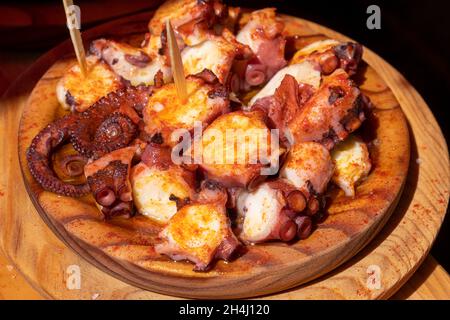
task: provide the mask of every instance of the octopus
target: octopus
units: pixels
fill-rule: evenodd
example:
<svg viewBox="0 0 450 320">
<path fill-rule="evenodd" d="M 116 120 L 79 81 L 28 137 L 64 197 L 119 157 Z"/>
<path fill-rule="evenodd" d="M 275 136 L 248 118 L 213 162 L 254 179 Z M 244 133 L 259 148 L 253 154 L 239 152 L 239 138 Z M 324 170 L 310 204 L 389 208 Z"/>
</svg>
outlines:
<svg viewBox="0 0 450 320">
<path fill-rule="evenodd" d="M 166 2 L 158 8 L 149 24 L 149 31 L 143 44 L 140 48 L 111 40 L 101 39 L 95 40 L 90 47 L 90 53 L 109 67 L 118 77 L 135 85 L 143 84 L 148 85 L 154 85 L 159 76 L 165 84 L 172 81 L 172 72 L 167 47 L 167 37 L 164 26 L 165 20 L 169 18 L 176 32 L 178 44 L 183 51 L 183 59 L 186 75 L 195 74 L 207 69 L 215 73 L 220 82 L 224 84 L 227 79 L 235 57 L 245 57 L 250 56 L 250 49 L 237 42 L 233 33 L 229 29 L 233 29 L 233 22 L 230 26 L 230 20 L 236 20 L 238 13 L 235 8 L 228 8 L 219 1 L 184 1 L 177 0 Z"/>
<path fill-rule="evenodd" d="M 251 188 L 265 179 L 270 171 L 270 167 L 276 167 L 281 150 L 271 144 L 277 142 L 270 132 L 265 122 L 265 117 L 263 113 L 256 111 L 252 112 L 236 111 L 221 116 L 208 126 L 203 133 L 200 145 L 202 160 L 199 164 L 200 168 L 208 179 L 218 181 L 225 186 L 230 188 L 235 187 L 240 187 Z M 194 144 L 194 153 L 196 147 L 200 148 Z M 266 168 L 267 174 L 263 169 Z"/>
<path fill-rule="evenodd" d="M 154 143 L 149 143 L 143 153 L 140 162 L 132 168 L 131 178 L 134 200 L 139 213 L 161 224 L 167 224 L 174 214 L 183 206 L 189 203 L 194 198 L 195 192 L 195 177 L 193 172 L 171 162 L 171 149 Z"/>
<path fill-rule="evenodd" d="M 365 97 L 343 69 L 338 69 L 330 75 L 324 78 L 320 87 L 316 90 L 308 84 L 298 83 L 294 77 L 287 74 L 273 95 L 257 100 L 250 110 L 264 110 L 268 116 L 272 126 L 280 130 L 283 142 L 290 145 L 295 143 L 312 141 L 321 143 L 331 150 L 339 141 L 343 141 L 349 134 L 359 128 L 365 118 L 365 112 L 370 109 L 370 101 Z"/>
<path fill-rule="evenodd" d="M 87 164 L 84 169 L 88 184 L 101 211 L 107 219 L 118 216 L 130 217 L 134 214 L 133 209 L 133 203 L 132 190 L 130 180 L 130 171 L 131 163 L 137 150 L 137 146 L 131 146 L 115 150 L 94 161 Z"/>
<path fill-rule="evenodd" d="M 359 137 L 352 135 L 333 149 L 331 153 L 331 157 L 335 167 L 334 173 L 332 179 L 333 182 L 343 190 L 346 196 L 350 197 L 354 197 L 356 193 L 355 188 L 360 181 L 367 177 L 372 167 L 369 151 L 367 146 Z"/>
<path fill-rule="evenodd" d="M 312 230 L 312 219 L 306 214 L 307 202 L 302 192 L 297 189 L 287 181 L 278 178 L 277 180 L 265 182 L 259 185 L 257 189 L 251 192 L 246 190 L 242 190 L 237 197 L 237 202 L 238 224 L 237 233 L 240 239 L 245 243 L 259 243 L 271 240 L 280 240 L 285 242 L 289 242 L 295 238 L 304 239 L 308 237 Z"/>
<path fill-rule="evenodd" d="M 80 68 L 78 64 L 73 65 L 58 82 L 56 89 L 57 98 L 62 107 L 66 110 L 80 112 L 84 111 L 101 98 L 109 93 L 117 90 L 123 87 L 123 83 L 118 75 L 114 71 L 110 69 L 108 65 L 95 56 L 88 56 L 86 60 L 87 64 L 87 75 L 84 77 L 81 72 Z"/>
<path fill-rule="evenodd" d="M 343 69 L 338 69 L 325 78 L 321 86 L 297 111 L 287 123 L 287 127 L 293 136 L 293 139 L 298 142 L 315 141 L 322 143 L 330 150 L 340 141 L 346 139 L 348 135 L 360 127 L 365 118 L 365 112 L 369 109 L 370 104 L 367 98 L 365 97 Z"/>
<path fill-rule="evenodd" d="M 186 83 L 188 96 L 186 101 L 181 101 L 177 93 L 175 83 L 166 84 L 159 88 L 155 88 L 144 109 L 143 114 L 145 125 L 144 130 L 149 137 L 156 137 L 161 143 L 172 147 L 178 144 L 180 138 L 177 133 L 193 132 L 196 123 L 203 125 L 207 125 L 219 116 L 229 111 L 229 105 L 228 92 L 224 86 L 219 83 L 217 77 L 209 70 L 205 69 L 204 72 L 186 77 Z"/>
<path fill-rule="evenodd" d="M 291 183 L 306 196 L 314 195 L 324 193 L 329 182 L 334 172 L 334 166 L 329 151 L 322 144 L 315 142 L 304 142 L 295 144 L 291 149 L 280 171 L 280 177 L 286 179 Z"/>
<path fill-rule="evenodd" d="M 37 182 L 46 190 L 66 196 L 77 197 L 87 194 L 90 190 L 89 186 L 85 183 L 77 185 L 72 184 L 62 181 L 56 174 L 52 168 L 51 163 L 51 156 L 53 152 L 57 147 L 61 146 L 70 139 L 70 128 L 76 124 L 77 117 L 73 115 L 69 115 L 55 121 L 40 131 L 32 141 L 27 151 L 27 161 L 30 172 Z"/>
<path fill-rule="evenodd" d="M 371 167 L 369 148 L 358 136 L 358 131 L 372 105 L 352 79 L 359 69 L 363 48 L 360 44 L 330 39 L 313 43 L 297 51 L 289 62 L 285 58 L 287 35 L 283 21 L 272 7 L 241 16 L 239 8 L 228 7 L 218 0 L 168 0 L 158 8 L 148 25 L 149 29 L 140 47 L 108 39 L 98 39 L 92 42 L 87 60 L 88 72 L 84 78 L 78 65 L 70 66 L 57 85 L 56 97 L 66 114 L 43 128 L 32 140 L 26 154 L 30 174 L 43 189 L 63 196 L 74 197 L 91 196 L 107 223 L 116 223 L 116 218 L 125 219 L 139 215 L 161 228 L 154 245 L 155 252 L 173 259 L 193 262 L 195 271 L 208 272 L 218 260 L 231 261 L 243 253 L 242 246 L 274 241 L 291 243 L 308 238 L 322 218 L 330 185 L 334 183 L 349 197 L 357 195 L 359 183 L 368 177 Z M 167 47 L 167 36 L 164 26 L 167 19 L 172 23 L 181 52 L 187 93 L 186 100 L 179 96 L 173 78 Z"/>
<path fill-rule="evenodd" d="M 133 47 L 127 44 L 115 42 L 114 40 L 99 39 L 92 42 L 90 49 L 91 53 L 106 63 L 115 74 L 121 78 L 127 81 L 134 86 L 141 85 L 154 85 L 156 79 L 160 76 L 158 73 L 162 73 L 161 77 L 164 82 L 168 82 L 172 80 L 172 72 L 167 57 L 159 55 L 154 52 L 147 52 L 141 48 Z"/>
<path fill-rule="evenodd" d="M 160 39 L 160 49 L 164 49 L 166 40 L 165 29 L 165 23 L 167 19 L 170 19 L 172 25 L 181 42 L 186 45 L 193 46 L 205 40 L 210 35 L 215 35 L 214 27 L 221 24 L 225 24 L 229 25 L 230 21 L 228 18 L 230 12 L 232 20 L 238 13 L 233 9 L 229 10 L 221 1 L 213 0 L 169 0 L 162 4 L 156 11 L 153 17 L 148 24 L 149 30 L 149 37 Z"/>
<path fill-rule="evenodd" d="M 196 200 L 192 203 L 184 206 L 171 218 L 167 226 L 161 231 L 159 235 L 163 240 L 163 242 L 155 246 L 156 252 L 170 256 L 174 260 L 189 260 L 195 263 L 194 271 L 206 271 L 211 267 L 214 260 L 220 259 L 229 261 L 238 250 L 241 245 L 231 229 L 231 223 L 226 213 L 226 191 L 217 184 L 205 181 L 202 185 Z"/>
<path fill-rule="evenodd" d="M 251 87 L 261 85 L 271 78 L 275 73 L 287 64 L 284 55 L 286 40 L 282 34 L 284 27 L 284 22 L 277 16 L 274 8 L 267 8 L 252 12 L 245 24 L 239 31 L 236 37 L 237 41 L 249 47 L 253 53 L 253 57 L 248 60 L 245 64 L 241 65 L 238 72 L 241 80 L 241 90 L 247 90 Z"/>
<path fill-rule="evenodd" d="M 283 80 L 287 75 L 292 76 L 297 82 L 301 88 L 304 93 L 308 87 L 310 93 L 312 92 L 320 87 L 321 79 L 321 72 L 316 68 L 314 64 L 309 61 L 304 61 L 297 64 L 293 64 L 285 67 L 277 72 L 269 81 L 258 93 L 253 96 L 249 102 L 249 106 L 253 106 L 257 101 L 264 98 L 269 99 L 274 96 L 276 90 L 280 87 Z"/>
<path fill-rule="evenodd" d="M 355 74 L 362 58 L 363 49 L 361 45 L 353 42 L 340 42 L 332 39 L 317 41 L 307 46 L 296 52 L 289 64 L 296 64 L 305 61 L 311 61 L 321 73 L 328 75 L 332 73 L 337 69 L 343 69 L 351 76 Z"/>
<path fill-rule="evenodd" d="M 46 190 L 67 196 L 80 197 L 90 192 L 89 183 L 84 183 L 75 185 L 61 180 L 54 171 L 51 162 L 52 154 L 66 143 L 70 142 L 78 153 L 77 159 L 83 159 L 86 163 L 88 158 L 95 160 L 116 150 L 129 146 L 137 136 L 139 120 L 138 111 L 148 98 L 150 88 L 144 87 L 128 87 L 109 94 L 95 103 L 85 111 L 78 113 L 72 113 L 61 118 L 50 124 L 38 133 L 27 150 L 27 162 L 31 173 L 38 183 Z M 74 161 L 65 160 L 69 170 L 80 170 L 71 167 L 70 163 Z"/>
<path fill-rule="evenodd" d="M 226 84 L 231 82 L 231 78 L 232 70 L 235 60 L 244 60 L 251 56 L 251 50 L 246 46 L 238 42 L 233 34 L 226 29 L 221 36 L 211 36 L 206 40 L 194 46 L 188 46 L 181 52 L 185 75 L 191 75 L 199 73 L 206 69 L 211 70 L 218 79 L 221 84 Z M 232 88 L 236 92 L 239 88 Z"/>
<path fill-rule="evenodd" d="M 76 115 L 76 125 L 70 128 L 70 135 L 71 141 L 74 147 L 79 153 L 88 157 L 97 158 L 108 153 L 120 148 L 126 147 L 137 137 L 140 118 L 137 111 L 142 109 L 148 100 L 152 88 L 140 86 L 142 87 L 129 87 L 109 94 L 100 100 L 84 112 Z"/>
</svg>

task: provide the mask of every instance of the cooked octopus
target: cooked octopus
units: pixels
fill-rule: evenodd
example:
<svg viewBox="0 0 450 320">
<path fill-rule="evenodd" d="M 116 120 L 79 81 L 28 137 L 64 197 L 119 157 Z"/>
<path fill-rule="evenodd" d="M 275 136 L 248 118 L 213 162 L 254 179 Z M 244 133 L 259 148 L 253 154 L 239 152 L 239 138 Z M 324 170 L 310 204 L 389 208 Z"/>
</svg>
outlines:
<svg viewBox="0 0 450 320">
<path fill-rule="evenodd" d="M 324 144 L 330 151 L 337 142 L 344 140 L 349 134 L 359 128 L 365 117 L 365 111 L 369 108 L 370 104 L 344 70 L 338 69 L 330 75 L 324 78 L 319 89 L 315 90 L 307 84 L 299 83 L 290 75 L 286 75 L 280 85 L 275 91 L 274 95 L 257 100 L 251 107 L 252 110 L 260 109 L 265 110 L 273 125 L 280 130 L 284 140 L 291 144 L 299 142 L 315 141 Z"/>
<path fill-rule="evenodd" d="M 186 45 L 193 46 L 205 40 L 210 35 L 215 35 L 214 26 L 217 24 L 225 23 L 228 15 L 228 11 L 225 5 L 221 1 L 213 0 L 169 0 L 162 4 L 156 11 L 148 26 L 150 33 L 150 37 L 164 38 L 166 20 L 170 19 L 172 26 L 177 34 Z"/>
<path fill-rule="evenodd" d="M 83 196 L 90 191 L 88 184 L 71 184 L 63 181 L 56 175 L 51 162 L 52 153 L 67 142 L 71 142 L 74 148 L 79 152 L 79 156 L 96 159 L 113 151 L 130 145 L 137 136 L 140 119 L 136 110 L 141 109 L 145 103 L 151 90 L 144 87 L 131 87 L 121 89 L 102 98 L 85 111 L 81 113 L 72 113 L 50 124 L 37 134 L 27 151 L 28 165 L 31 173 L 44 189 L 66 196 Z"/>
<path fill-rule="evenodd" d="M 76 197 L 82 196 L 88 193 L 90 189 L 88 183 L 80 184 L 72 184 L 62 181 L 55 173 L 52 167 L 51 160 L 52 152 L 69 140 L 70 136 L 69 132 L 71 127 L 76 123 L 77 117 L 73 115 L 68 115 L 51 123 L 37 134 L 32 141 L 26 155 L 30 172 L 37 182 L 46 190 L 54 192 L 62 195 Z"/>
<path fill-rule="evenodd" d="M 201 169 L 209 179 L 217 181 L 227 187 L 252 187 L 263 180 L 268 176 L 260 174 L 264 168 L 277 166 L 280 149 L 270 143 L 275 142 L 270 132 L 265 123 L 265 118 L 262 112 L 252 112 L 236 111 L 221 116 L 204 130 L 201 143 L 202 160 L 199 165 Z"/>
<path fill-rule="evenodd" d="M 248 62 L 242 75 L 245 80 L 242 84 L 244 90 L 249 87 L 261 85 L 271 78 L 275 73 L 287 64 L 287 62 L 284 57 L 284 52 L 286 40 L 282 35 L 284 28 L 284 23 L 276 14 L 272 7 L 252 12 L 246 24 L 241 28 L 236 37 L 237 41 L 250 47 L 255 56 Z"/>
<path fill-rule="evenodd" d="M 182 59 L 184 67 L 184 71 L 186 75 L 191 75 L 196 74 L 206 69 L 211 70 L 218 79 L 221 84 L 226 84 L 230 74 L 235 58 L 244 59 L 250 55 L 250 51 L 236 40 L 233 34 L 228 31 L 224 31 L 223 36 L 211 36 L 206 40 L 194 46 L 189 46 L 183 49 L 182 54 Z"/>
<path fill-rule="evenodd" d="M 333 73 L 337 69 L 343 69 L 350 75 L 355 74 L 362 57 L 363 50 L 361 45 L 353 42 L 341 42 L 330 39 L 331 40 L 326 40 L 315 42 L 303 48 L 296 53 L 290 62 L 292 64 L 296 64 L 305 61 L 309 61 L 315 64 L 315 65 L 319 71 L 326 75 Z"/>
<path fill-rule="evenodd" d="M 130 87 L 109 94 L 97 102 L 86 111 L 77 115 L 77 120 L 75 125 L 70 128 L 71 141 L 74 147 L 79 153 L 88 157 L 92 157 L 97 158 L 117 149 L 128 146 L 138 135 L 138 123 L 141 121 L 137 110 L 141 109 L 146 103 L 151 92 L 150 88 L 144 87 Z"/>
<path fill-rule="evenodd" d="M 350 136 L 350 137 L 335 147 L 332 151 L 331 155 L 335 168 L 332 181 L 342 189 L 347 196 L 351 197 L 355 197 L 355 186 L 368 175 L 371 169 L 371 163 L 368 149 L 366 144 L 360 139 L 354 136 Z"/>
<path fill-rule="evenodd" d="M 142 161 L 132 168 L 131 179 L 135 204 L 139 213 L 163 224 L 167 224 L 169 220 L 182 206 L 188 204 L 193 199 L 195 188 L 195 178 L 193 173 L 180 166 L 173 164 L 171 160 L 171 149 L 151 142 L 146 148 L 142 156 Z"/>
<path fill-rule="evenodd" d="M 359 128 L 365 118 L 365 111 L 368 107 L 367 102 L 357 87 L 344 70 L 338 69 L 329 76 L 324 79 L 322 85 L 317 91 L 302 107 L 289 122 L 287 126 L 296 142 L 315 141 L 322 142 L 329 150 L 338 142 L 343 140 L 352 132 Z"/>
<path fill-rule="evenodd" d="M 241 244 L 258 244 L 267 241 L 291 242 L 306 239 L 313 231 L 316 223 L 322 219 L 330 183 L 335 183 L 349 197 L 357 195 L 359 183 L 368 177 L 371 167 L 369 148 L 355 133 L 365 119 L 371 105 L 352 79 L 358 70 L 362 56 L 362 46 L 356 43 L 327 40 L 316 42 L 298 50 L 288 64 L 285 58 L 286 40 L 289 35 L 275 9 L 269 8 L 241 15 L 239 8 L 228 7 L 218 0 L 169 0 L 160 6 L 149 23 L 149 30 L 140 48 L 104 38 L 91 43 L 87 77 L 82 77 L 78 66 L 72 66 L 57 84 L 57 99 L 68 114 L 44 127 L 32 141 L 26 155 L 30 172 L 43 189 L 65 196 L 77 197 L 91 194 L 108 223 L 116 223 L 115 217 L 128 218 L 138 214 L 149 219 L 161 228 L 155 247 L 156 252 L 176 260 L 188 260 L 194 263 L 196 271 L 207 271 L 220 259 L 228 261 L 239 256 Z M 167 18 L 171 20 L 181 52 L 188 98 L 182 101 L 173 82 L 165 26 Z"/>
<path fill-rule="evenodd" d="M 295 187 L 307 194 L 320 194 L 324 192 L 334 172 L 334 166 L 329 152 L 324 146 L 319 143 L 313 142 L 299 142 L 294 145 L 290 151 L 284 164 L 280 171 L 280 177 L 284 178 L 291 182 Z"/>
<path fill-rule="evenodd" d="M 94 56 L 89 56 L 86 58 L 88 75 L 84 78 L 78 64 L 73 65 L 63 76 L 58 82 L 56 89 L 56 93 L 58 101 L 64 109 L 79 112 L 84 111 L 101 98 L 109 93 L 117 90 L 124 85 L 117 74 L 112 71 L 108 65 Z"/>
<path fill-rule="evenodd" d="M 159 253 L 167 255 L 176 260 L 182 260 L 187 259 L 195 263 L 194 271 L 205 271 L 211 267 L 211 263 L 216 259 L 230 260 L 241 244 L 231 230 L 230 222 L 227 216 L 225 207 L 226 201 L 226 192 L 216 184 L 207 182 L 203 184 L 198 200 L 190 204 L 184 206 L 170 219 L 167 226 L 163 229 L 159 235 L 163 240 L 163 242 L 155 246 L 155 250 Z"/>
<path fill-rule="evenodd" d="M 111 218 L 117 216 L 125 216 L 129 217 L 133 215 L 133 203 L 132 190 L 130 180 L 130 170 L 132 160 L 137 150 L 136 145 L 113 151 L 98 159 L 86 165 L 84 169 L 90 189 L 93 194 L 96 201 L 106 218 Z"/>
<path fill-rule="evenodd" d="M 111 69 L 119 76 L 128 81 L 135 86 L 142 84 L 147 85 L 155 85 L 155 77 L 159 76 L 158 72 L 162 72 L 162 81 L 169 82 L 172 78 L 172 72 L 170 66 L 166 57 L 155 53 L 149 54 L 142 49 L 131 46 L 123 43 L 119 43 L 111 40 L 100 39 L 95 41 L 91 44 L 90 51 L 108 64 Z"/>
<path fill-rule="evenodd" d="M 274 95 L 276 90 L 280 87 L 282 82 L 286 75 L 290 75 L 297 81 L 299 85 L 306 86 L 311 86 L 311 89 L 316 90 L 319 88 L 321 81 L 321 73 L 315 67 L 312 63 L 308 61 L 304 61 L 297 64 L 293 64 L 285 67 L 277 72 L 261 90 L 256 94 L 252 98 L 249 103 L 250 106 L 254 105 L 259 99 L 271 97 Z"/>
<path fill-rule="evenodd" d="M 276 89 L 274 94 L 269 96 L 258 99 L 250 108 L 250 110 L 262 110 L 267 116 L 269 120 L 268 122 L 271 128 L 277 128 L 280 132 L 280 137 L 281 141 L 284 145 L 288 146 L 294 143 L 292 135 L 290 131 L 289 125 L 301 110 L 304 103 L 309 100 L 314 93 L 314 88 L 307 84 L 298 84 L 294 77 L 289 74 L 286 74 L 281 82 L 280 86 Z"/>
<path fill-rule="evenodd" d="M 167 84 L 159 88 L 155 88 L 144 109 L 143 113 L 146 134 L 151 137 L 158 137 L 162 143 L 169 146 L 173 146 L 177 144 L 179 140 L 178 134 L 172 134 L 179 129 L 184 129 L 188 131 L 192 131 L 197 121 L 204 125 L 213 121 L 216 117 L 229 111 L 228 91 L 218 82 L 214 74 L 209 71 L 205 72 L 194 76 L 188 76 L 186 79 L 187 90 L 188 96 L 187 101 L 181 101 L 177 93 L 176 88 L 174 83 Z"/>
<path fill-rule="evenodd" d="M 302 192 L 288 182 L 280 179 L 275 181 L 265 182 L 259 185 L 257 189 L 251 192 L 245 190 L 241 191 L 237 197 L 238 226 L 238 235 L 241 240 L 247 243 L 258 243 L 273 240 L 291 241 L 297 236 L 301 239 L 308 237 L 311 230 L 311 218 L 301 213 L 307 210 L 307 202 L 305 197 Z"/>
</svg>

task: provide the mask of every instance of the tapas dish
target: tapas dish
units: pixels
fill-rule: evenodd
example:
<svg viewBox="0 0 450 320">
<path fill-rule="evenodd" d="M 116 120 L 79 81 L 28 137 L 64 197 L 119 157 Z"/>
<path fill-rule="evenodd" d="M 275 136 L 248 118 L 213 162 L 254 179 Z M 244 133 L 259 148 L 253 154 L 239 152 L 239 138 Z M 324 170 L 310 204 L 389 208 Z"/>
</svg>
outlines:
<svg viewBox="0 0 450 320">
<path fill-rule="evenodd" d="M 219 0 L 168 0 L 157 9 L 139 46 L 107 38 L 92 40 L 86 58 L 87 72 L 84 76 L 78 63 L 66 64 L 52 88 L 54 120 L 41 126 L 26 147 L 25 160 L 28 172 L 33 178 L 33 194 L 46 195 L 64 205 L 72 204 L 96 222 L 88 227 L 73 218 L 64 226 L 64 214 L 53 219 L 63 224 L 67 233 L 110 257 L 136 265 L 142 270 L 150 271 L 144 278 L 151 279 L 151 273 L 161 273 L 161 287 L 167 274 L 196 278 L 227 277 L 227 268 L 242 273 L 248 270 L 239 261 L 255 261 L 255 268 L 285 263 L 286 258 L 278 260 L 265 259 L 257 247 L 270 252 L 308 244 L 311 255 L 328 250 L 335 244 L 343 245 L 355 235 L 350 231 L 343 237 L 320 235 L 329 245 L 314 248 L 315 234 L 338 206 L 350 223 L 362 225 L 364 220 L 376 220 L 377 224 L 365 238 L 365 244 L 380 227 L 399 196 L 409 161 L 408 131 L 402 114 L 386 119 L 374 110 L 383 100 L 372 101 L 360 86 L 367 66 L 362 60 L 364 47 L 356 42 L 325 38 L 304 40 L 301 33 L 291 33 L 302 26 L 291 27 L 292 21 L 267 8 L 250 12 L 226 5 Z M 284 288 L 300 283 L 325 272 L 324 269 L 284 283 Z M 106 234 L 129 249 L 102 246 Z M 395 176 L 395 181 L 383 181 L 377 168 L 387 169 L 388 161 L 398 161 L 391 165 L 392 174 L 385 172 L 387 180 Z M 66 211 L 61 206 L 43 205 L 47 200 L 39 196 L 39 205 L 49 211 Z M 393 183 L 392 195 L 371 187 Z M 379 147 L 383 144 L 402 145 L 402 151 Z M 178 49 L 182 67 L 175 67 L 173 56 Z M 333 267 L 350 257 L 347 252 L 334 263 Z M 31 98 L 29 104 L 37 108 L 39 101 Z M 105 233 L 102 228 L 116 228 Z M 255 269 L 247 272 L 255 276 Z M 366 211 L 374 210 L 373 217 Z"/>
</svg>

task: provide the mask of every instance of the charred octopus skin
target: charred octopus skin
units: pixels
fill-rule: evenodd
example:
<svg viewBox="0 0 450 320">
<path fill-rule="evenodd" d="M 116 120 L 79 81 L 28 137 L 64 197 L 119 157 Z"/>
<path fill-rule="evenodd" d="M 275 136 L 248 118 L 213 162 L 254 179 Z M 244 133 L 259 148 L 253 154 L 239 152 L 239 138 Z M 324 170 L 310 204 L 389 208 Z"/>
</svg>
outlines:
<svg viewBox="0 0 450 320">
<path fill-rule="evenodd" d="M 112 93 L 101 99 L 86 111 L 77 115 L 76 125 L 72 126 L 70 132 L 71 140 L 74 147 L 79 153 L 90 158 L 97 158 L 117 149 L 128 146 L 136 137 L 138 133 L 138 125 L 140 118 L 136 110 L 141 109 L 146 103 L 151 92 L 150 87 L 128 87 Z"/>
<path fill-rule="evenodd" d="M 55 121 L 42 130 L 32 141 L 26 155 L 29 169 L 32 175 L 39 184 L 46 190 L 62 195 L 74 197 L 82 196 L 88 193 L 90 189 L 88 184 L 84 184 L 76 185 L 64 182 L 57 176 L 52 168 L 51 161 L 52 153 L 59 147 L 69 140 L 69 130 L 76 122 L 78 118 L 74 115 L 69 115 Z"/>
<path fill-rule="evenodd" d="M 353 42 L 340 42 L 329 38 L 328 40 L 318 41 L 311 44 L 303 48 L 296 53 L 290 62 L 290 64 L 297 64 L 304 61 L 308 61 L 314 64 L 318 70 L 320 70 L 322 74 L 329 75 L 339 68 L 344 70 L 351 76 L 355 74 L 362 58 L 363 49 L 361 45 Z"/>
<path fill-rule="evenodd" d="M 132 190 L 130 180 L 130 169 L 132 160 L 137 150 L 137 146 L 132 146 L 116 150 L 90 163 L 85 166 L 85 174 L 91 191 L 102 212 L 107 219 L 117 216 L 124 216 L 129 217 L 133 215 L 133 205 Z"/>
<path fill-rule="evenodd" d="M 169 19 L 181 41 L 187 45 L 192 46 L 204 41 L 210 35 L 214 35 L 214 26 L 218 24 L 224 23 L 228 15 L 228 9 L 221 1 L 215 0 L 169 0 L 162 4 L 156 11 L 148 26 L 150 33 L 150 37 L 159 38 L 164 42 L 165 35 L 165 21 Z M 164 43 L 160 44 L 164 48 Z"/>
</svg>

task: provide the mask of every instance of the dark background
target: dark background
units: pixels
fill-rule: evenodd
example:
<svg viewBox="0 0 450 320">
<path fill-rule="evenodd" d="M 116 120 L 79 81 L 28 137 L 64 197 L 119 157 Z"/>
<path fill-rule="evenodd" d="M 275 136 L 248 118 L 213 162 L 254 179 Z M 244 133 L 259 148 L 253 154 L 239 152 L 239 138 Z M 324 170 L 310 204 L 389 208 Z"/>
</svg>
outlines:
<svg viewBox="0 0 450 320">
<path fill-rule="evenodd" d="M 276 1 L 257 0 L 237 1 L 225 1 L 232 5 L 260 8 L 269 6 L 277 7 L 280 12 L 301 17 L 331 28 L 352 38 L 373 50 L 399 70 L 421 94 L 432 110 L 440 125 L 448 142 L 449 134 L 449 119 L 448 115 L 450 90 L 450 1 L 422 0 L 371 1 L 361 0 L 319 1 L 315 0 L 305 1 L 301 0 L 293 1 L 282 0 Z M 36 1 L 0 2 L 0 58 L 10 59 L 13 64 L 15 57 L 22 57 L 29 54 L 37 56 L 68 37 L 67 29 L 63 26 L 64 16 L 61 1 Z M 106 20 L 135 12 L 146 10 L 153 5 L 151 0 L 105 1 L 80 1 L 75 1 L 81 8 L 83 29 L 89 28 Z M 450 272 L 450 224 L 448 214 L 440 233 L 432 250 L 432 255 Z M 377 4 L 381 9 L 381 30 L 369 30 L 366 26 L 367 6 Z M 5 70 L 0 70 L 0 95 L 4 86 L 14 78 Z M 14 15 L 15 9 L 19 9 L 19 14 Z"/>
</svg>

